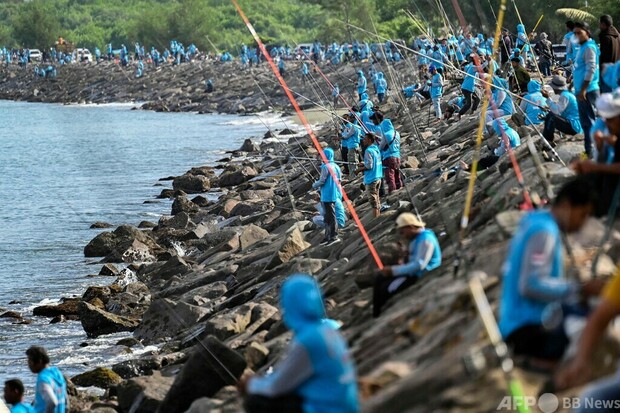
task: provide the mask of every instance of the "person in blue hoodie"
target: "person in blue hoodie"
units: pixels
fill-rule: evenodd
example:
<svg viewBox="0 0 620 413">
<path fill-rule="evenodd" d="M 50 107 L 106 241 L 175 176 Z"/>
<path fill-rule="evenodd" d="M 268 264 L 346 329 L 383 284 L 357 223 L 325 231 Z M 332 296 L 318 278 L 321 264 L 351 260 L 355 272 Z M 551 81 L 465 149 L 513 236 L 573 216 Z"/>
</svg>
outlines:
<svg viewBox="0 0 620 413">
<path fill-rule="evenodd" d="M 468 59 L 469 63 L 465 68 L 466 73 L 461 88 L 464 98 L 464 105 L 458 113 L 458 117 L 459 119 L 471 109 L 473 114 L 476 110 L 480 101 L 480 99 L 475 92 L 476 88 L 476 80 L 478 77 L 478 70 L 475 64 L 478 58 L 473 55 L 469 55 Z"/>
<path fill-rule="evenodd" d="M 542 91 L 543 96 L 547 98 L 547 102 L 550 110 L 545 118 L 544 124 L 544 128 L 542 133 L 545 139 L 551 143 L 554 141 L 554 135 L 556 130 L 568 135 L 572 136 L 583 132 L 580 121 L 579 116 L 578 104 L 575 95 L 568 91 L 566 80 L 563 76 L 555 75 L 549 85 L 554 90 L 554 94 L 558 97 L 557 102 L 551 99 L 545 90 Z"/>
<path fill-rule="evenodd" d="M 377 140 L 376 135 L 367 132 L 363 139 L 362 143 L 364 154 L 364 161 L 360 164 L 357 172 L 363 172 L 363 183 L 366 189 L 367 194 L 373 210 L 374 217 L 379 217 L 381 206 L 379 192 L 383 176 L 383 170 L 381 153 L 377 144 Z"/>
<path fill-rule="evenodd" d="M 388 86 L 387 82 L 384 76 L 383 72 L 378 72 L 377 75 L 376 90 L 379 103 L 383 103 Z"/>
<path fill-rule="evenodd" d="M 441 68 L 437 68 L 432 64 L 429 69 L 431 76 L 431 83 L 430 94 L 437 121 L 441 121 L 442 117 L 441 102 L 443 94 L 443 90 L 444 82 L 441 71 Z"/>
<path fill-rule="evenodd" d="M 508 89 L 509 89 L 508 82 L 499 76 L 495 75 L 492 79 L 492 83 L 493 85 L 491 99 L 489 103 L 489 109 L 487 112 L 485 122 L 487 125 L 491 124 L 494 119 L 513 114 L 514 110 L 514 104 Z"/>
<path fill-rule="evenodd" d="M 34 409 L 36 413 L 64 413 L 69 410 L 69 406 L 66 381 L 60 370 L 56 367 L 50 366 L 50 360 L 46 350 L 42 347 L 32 346 L 26 352 L 28 359 L 28 365 L 32 373 L 37 374 L 37 378 L 35 390 Z"/>
<path fill-rule="evenodd" d="M 321 200 L 325 213 L 325 237 L 321 245 L 331 245 L 340 241 L 337 234 L 337 230 L 335 206 L 335 202 L 342 197 L 340 190 L 340 181 L 342 177 L 341 169 L 334 161 L 334 151 L 330 148 L 326 148 L 324 153 L 328 163 L 324 163 L 321 168 L 321 174 L 318 181 L 313 184 L 312 188 L 316 189 L 320 188 L 321 194 Z"/>
<path fill-rule="evenodd" d="M 542 87 L 539 81 L 535 80 L 532 80 L 527 84 L 528 94 L 523 97 L 519 106 L 520 111 L 513 114 L 512 119 L 517 126 L 530 125 L 537 125 L 543 123 L 544 119 L 545 111 L 548 107 L 546 99 L 541 92 Z"/>
<path fill-rule="evenodd" d="M 11 413 L 36 413 L 33 407 L 23 402 L 24 394 L 25 390 L 22 381 L 18 379 L 13 379 L 5 382 L 4 387 L 4 398 L 8 404 L 12 406 L 11 409 Z M 0 402 L 0 408 L 2 405 Z"/>
<path fill-rule="evenodd" d="M 591 38 L 589 25 L 584 22 L 577 22 L 574 26 L 574 34 L 579 43 L 579 49 L 575 57 L 573 75 L 573 84 L 578 103 L 579 116 L 584 135 L 585 154 L 590 158 L 592 154 L 592 141 L 590 135 L 590 130 L 596 119 L 595 106 L 596 100 L 600 94 L 599 79 L 599 50 L 595 41 Z"/>
<path fill-rule="evenodd" d="M 400 135 L 395 129 L 390 119 L 384 118 L 384 114 L 376 110 L 370 118 L 373 122 L 376 133 L 380 139 L 379 146 L 382 158 L 383 170 L 389 193 L 390 193 L 403 187 L 403 183 L 400 171 L 400 166 L 401 162 L 400 151 L 401 146 Z"/>
<path fill-rule="evenodd" d="M 247 413 L 283 412 L 290 413 L 358 413 L 360 409 L 356 379 L 356 371 L 353 359 L 342 336 L 326 316 L 321 290 L 317 282 L 313 277 L 303 274 L 294 274 L 286 279 L 281 288 L 280 301 L 284 324 L 293 332 L 293 337 L 289 344 L 286 355 L 275 368 L 272 374 L 260 377 L 243 378 L 239 386 L 240 391 L 247 394 L 244 406 Z"/>
<path fill-rule="evenodd" d="M 359 70 L 357 73 L 358 75 L 357 86 L 357 90 L 359 97 L 360 100 L 362 100 L 362 96 L 367 90 L 367 81 L 364 75 L 363 71 Z"/>
<path fill-rule="evenodd" d="M 502 336 L 515 354 L 530 357 L 533 365 L 550 368 L 561 359 L 570 341 L 562 324 L 563 315 L 568 314 L 571 307 L 573 316 L 579 313 L 576 304 L 580 299 L 599 294 L 603 284 L 600 279 L 584 283 L 566 280 L 564 276 L 564 262 L 562 242 L 562 233 L 573 233 L 582 228 L 593 209 L 596 195 L 590 183 L 583 178 L 578 178 L 564 185 L 560 190 L 550 210 L 538 210 L 529 213 L 522 218 L 510 245 L 503 272 L 503 280 L 499 312 L 499 328 Z"/>
<path fill-rule="evenodd" d="M 345 167 L 345 174 L 349 175 L 352 180 L 355 176 L 355 172 L 361 140 L 363 135 L 362 127 L 358 125 L 355 117 L 351 114 L 346 114 L 342 117 L 345 121 L 344 128 L 341 134 L 342 140 L 342 159 L 347 161 L 348 163 Z"/>
<path fill-rule="evenodd" d="M 406 264 L 384 267 L 380 275 L 376 278 L 373 293 L 373 317 L 377 318 L 381 313 L 381 309 L 390 297 L 409 286 L 414 284 L 428 272 L 439 267 L 442 261 L 442 254 L 438 239 L 433 231 L 425 228 L 426 224 L 414 214 L 406 212 L 399 215 L 396 221 L 397 228 L 404 239 L 409 242 L 409 257 Z"/>
<path fill-rule="evenodd" d="M 478 161 L 477 171 L 481 171 L 487 169 L 496 163 L 502 156 L 508 152 L 508 144 L 512 150 L 513 149 L 521 145 L 520 135 L 512 128 L 508 124 L 503 118 L 494 119 L 492 126 L 499 139 L 499 146 L 492 150 L 492 154 L 488 156 L 480 158 Z M 464 170 L 468 170 L 472 167 L 461 160 L 460 168 Z"/>
<path fill-rule="evenodd" d="M 281 77 L 284 77 L 286 71 L 284 59 L 280 58 L 278 65 L 278 67 L 279 73 Z"/>
</svg>

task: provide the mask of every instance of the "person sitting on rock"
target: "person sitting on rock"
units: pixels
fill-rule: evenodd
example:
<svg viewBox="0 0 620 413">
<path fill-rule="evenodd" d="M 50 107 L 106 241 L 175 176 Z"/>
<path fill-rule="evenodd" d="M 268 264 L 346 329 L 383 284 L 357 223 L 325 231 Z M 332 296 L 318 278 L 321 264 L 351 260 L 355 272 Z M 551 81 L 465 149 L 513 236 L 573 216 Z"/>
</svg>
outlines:
<svg viewBox="0 0 620 413">
<path fill-rule="evenodd" d="M 344 206 L 341 199 L 337 199 L 335 202 L 335 209 L 337 228 L 344 228 L 346 221 L 346 215 L 345 211 Z M 321 202 L 316 204 L 316 208 L 318 212 L 318 215 L 315 215 L 312 219 L 313 223 L 320 227 L 324 228 L 326 227 L 325 218 L 325 210 Z M 320 195 L 318 195 L 319 201 L 320 199 Z"/>
<path fill-rule="evenodd" d="M 491 77 L 493 86 L 488 110 L 486 115 L 485 124 L 488 128 L 495 118 L 496 119 L 505 116 L 512 115 L 514 112 L 514 104 L 511 96 L 508 90 L 508 85 L 506 80 L 497 75 Z"/>
<path fill-rule="evenodd" d="M 493 121 L 493 128 L 500 141 L 500 146 L 494 149 L 493 150 L 493 154 L 479 159 L 477 169 L 479 171 L 487 169 L 496 163 L 504 154 L 508 152 L 507 149 L 506 140 L 510 144 L 510 148 L 517 148 L 521 143 L 520 136 L 514 129 L 510 128 L 506 121 L 502 117 Z M 460 165 L 461 169 L 466 170 L 471 169 L 471 165 L 461 162 Z"/>
<path fill-rule="evenodd" d="M 400 265 L 386 267 L 381 270 L 381 274 L 376 278 L 373 293 L 373 317 L 379 317 L 382 308 L 389 298 L 407 287 L 414 284 L 426 273 L 440 266 L 442 260 L 441 249 L 437 238 L 433 231 L 425 228 L 426 224 L 413 214 L 409 213 L 402 213 L 397 217 L 396 224 L 401 236 L 409 242 L 409 258 L 407 263 Z"/>
<path fill-rule="evenodd" d="M 577 303 L 582 299 L 599 293 L 603 285 L 599 279 L 582 284 L 564 279 L 564 271 L 562 247 L 562 233 L 572 233 L 580 230 L 591 213 L 595 202 L 595 193 L 588 181 L 582 178 L 577 178 L 564 185 L 560 190 L 550 210 L 538 210 L 529 213 L 522 218 L 513 237 L 505 263 L 499 313 L 499 328 L 502 336 L 515 355 L 527 357 L 528 363 L 533 367 L 544 369 L 554 368 L 557 362 L 561 360 L 570 341 L 563 324 L 568 315 L 584 316 L 585 312 Z"/>
<path fill-rule="evenodd" d="M 548 107 L 547 103 L 541 92 L 542 87 L 539 81 L 535 80 L 531 80 L 527 85 L 528 94 L 524 96 L 519 106 L 520 111 L 513 114 L 511 120 L 518 126 L 538 125 L 543 123 L 544 115 L 545 111 Z"/>
<path fill-rule="evenodd" d="M 24 391 L 25 391 L 24 386 L 21 380 L 17 379 L 13 379 L 5 382 L 4 389 L 4 398 L 8 404 L 12 406 L 11 409 L 11 413 L 35 413 L 34 408 L 30 405 L 23 403 Z"/>
<path fill-rule="evenodd" d="M 32 346 L 26 352 L 28 359 L 28 365 L 31 371 L 37 375 L 37 380 L 35 390 L 34 409 L 36 413 L 64 413 L 69 410 L 69 403 L 67 393 L 67 387 L 65 379 L 58 368 L 50 366 L 50 360 L 46 350 L 42 347 Z"/>
<path fill-rule="evenodd" d="M 454 114 L 454 113 L 458 113 L 462 108 L 464 104 L 464 96 L 461 94 L 454 97 L 448 101 L 446 110 L 444 114 L 444 119 L 447 120 L 451 118 Z"/>
<path fill-rule="evenodd" d="M 544 124 L 543 135 L 550 143 L 554 142 L 554 135 L 556 130 L 568 135 L 572 136 L 583 132 L 580 121 L 577 100 L 574 94 L 568 91 L 566 80 L 563 76 L 555 75 L 549 85 L 553 90 L 555 95 L 558 96 L 557 102 L 551 99 L 545 89 L 541 92 L 546 99 L 550 110 L 545 118 Z"/>
<path fill-rule="evenodd" d="M 321 201 L 324 211 L 325 233 L 325 237 L 321 245 L 331 245 L 340 241 L 337 232 L 335 202 L 343 197 L 340 191 L 340 182 L 342 174 L 339 166 L 334 161 L 334 151 L 330 148 L 326 148 L 324 153 L 328 163 L 324 163 L 321 168 L 321 174 L 318 180 L 312 186 L 314 189 L 321 188 Z"/>
<path fill-rule="evenodd" d="M 344 339 L 326 318 L 321 290 L 315 279 L 308 275 L 296 274 L 288 278 L 281 287 L 280 300 L 284 324 L 294 332 L 286 355 L 269 376 L 242 378 L 238 386 L 241 392 L 247 395 L 244 405 L 246 413 L 267 413 L 276 412 L 299 413 L 319 412 L 328 413 L 357 413 L 360 409 L 359 405 L 355 366 Z"/>
<path fill-rule="evenodd" d="M 616 272 L 613 278 L 606 286 L 602 294 L 602 301 L 590 316 L 579 341 L 577 353 L 569 365 L 561 369 L 555 377 L 555 388 L 561 390 L 586 383 L 590 378 L 592 371 L 592 360 L 598 345 L 602 340 L 608 327 L 620 314 L 620 273 Z M 606 403 L 620 401 L 620 377 L 617 373 L 611 376 L 604 377 L 589 385 L 582 393 L 580 397 L 582 410 L 577 408 L 577 413 L 584 413 L 594 411 L 594 409 L 585 409 L 585 406 L 593 401 L 602 401 Z M 596 409 L 596 411 L 612 411 L 616 409 Z"/>
<path fill-rule="evenodd" d="M 364 162 L 360 164 L 357 172 L 363 171 L 364 177 L 363 181 L 373 212 L 374 218 L 380 215 L 381 204 L 379 192 L 383 175 L 383 170 L 381 154 L 377 142 L 377 136 L 371 133 L 367 133 L 362 141 L 364 157 Z"/>
</svg>

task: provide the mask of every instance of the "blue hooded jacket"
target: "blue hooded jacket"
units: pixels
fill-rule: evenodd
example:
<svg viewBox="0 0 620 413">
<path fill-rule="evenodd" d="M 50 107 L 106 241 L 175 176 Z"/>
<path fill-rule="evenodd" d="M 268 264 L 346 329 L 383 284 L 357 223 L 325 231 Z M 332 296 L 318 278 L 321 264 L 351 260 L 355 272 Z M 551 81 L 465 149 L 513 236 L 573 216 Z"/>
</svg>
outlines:
<svg viewBox="0 0 620 413">
<path fill-rule="evenodd" d="M 529 50 L 529 46 L 528 37 L 525 31 L 525 28 L 523 24 L 518 24 L 517 27 L 517 38 L 515 43 L 516 47 L 520 48 L 523 54 L 527 53 Z"/>
<path fill-rule="evenodd" d="M 364 170 L 364 177 L 363 181 L 366 186 L 383 178 L 383 170 L 382 159 L 379 148 L 375 143 L 367 147 L 364 156 L 365 158 L 368 157 L 372 158 L 373 168 L 369 170 Z"/>
<path fill-rule="evenodd" d="M 366 92 L 367 88 L 367 81 L 365 77 L 363 72 L 361 70 L 357 72 L 359 73 L 358 74 L 357 91 L 360 95 L 365 92 Z"/>
<path fill-rule="evenodd" d="M 30 405 L 23 403 L 20 403 L 13 405 L 11 409 L 11 413 L 36 413 L 33 407 Z"/>
<path fill-rule="evenodd" d="M 605 84 L 612 89 L 612 91 L 619 87 L 620 87 L 620 61 L 619 61 L 612 65 L 608 65 L 604 70 L 602 74 L 602 79 Z"/>
<path fill-rule="evenodd" d="M 478 76 L 478 72 L 475 65 L 471 63 L 466 66 L 465 72 L 466 70 L 466 75 L 463 81 L 461 88 L 463 90 L 471 92 L 474 92 L 475 88 L 475 81 Z"/>
<path fill-rule="evenodd" d="M 387 81 L 385 80 L 383 72 L 378 72 L 377 75 L 378 78 L 376 87 L 377 89 L 377 94 L 385 94 L 387 89 Z"/>
<path fill-rule="evenodd" d="M 567 90 L 561 91 L 561 96 L 564 96 L 568 101 L 568 105 L 560 115 L 569 122 L 576 133 L 582 133 L 583 131 L 580 120 L 577 100 L 574 94 Z"/>
<path fill-rule="evenodd" d="M 525 100 L 533 102 L 533 104 L 526 101 L 525 115 L 526 113 L 525 125 L 540 124 L 545 121 L 538 116 L 544 114 L 542 107 L 547 107 L 546 99 L 541 95 L 541 83 L 535 80 L 531 80 L 528 84 L 528 93 L 525 97 Z"/>
<path fill-rule="evenodd" d="M 492 95 L 494 103 L 499 101 L 499 93 L 501 88 L 505 92 L 506 96 L 502 103 L 496 108 L 499 110 L 503 110 L 505 116 L 514 113 L 514 106 L 512 98 L 509 92 L 508 82 L 504 79 L 498 76 L 493 76 L 492 83 L 495 87 L 493 88 Z"/>
<path fill-rule="evenodd" d="M 67 391 L 66 382 L 60 370 L 56 367 L 47 367 L 38 373 L 36 386 L 37 390 L 43 383 L 51 386 L 58 401 L 58 404 L 53 413 L 65 413 L 67 401 Z M 38 390 L 35 395 L 34 406 L 35 413 L 46 413 L 45 402 L 42 396 Z"/>
<path fill-rule="evenodd" d="M 511 148 L 513 149 L 517 147 L 521 144 L 520 137 L 516 131 L 508 126 L 507 122 L 502 118 L 498 118 L 493 121 L 493 128 L 496 133 L 500 138 L 500 146 L 493 151 L 496 156 L 503 156 L 507 151 L 506 145 L 502 133 L 503 132 L 508 139 Z"/>
<path fill-rule="evenodd" d="M 534 211 L 523 217 L 511 242 L 507 259 L 504 265 L 502 291 L 499 311 L 500 315 L 499 326 L 501 334 L 505 338 L 518 329 L 527 325 L 542 325 L 543 313 L 549 301 L 526 296 L 522 291 L 525 286 L 543 293 L 546 290 L 553 289 L 553 295 L 564 295 L 570 291 L 570 284 L 561 282 L 564 271 L 560 230 L 550 211 Z M 551 256 L 552 256 L 552 268 L 549 277 L 554 280 L 554 284 L 539 282 L 534 276 L 527 286 L 521 278 L 522 267 L 527 246 L 530 239 L 540 233 L 548 233 L 553 241 Z"/>
<path fill-rule="evenodd" d="M 400 149 L 401 145 L 400 140 L 400 135 L 396 131 L 390 119 L 384 119 L 379 126 L 380 132 L 382 136 L 384 136 L 388 144 L 387 149 L 381 151 L 382 153 L 382 159 L 386 159 L 392 157 L 400 158 Z"/>
<path fill-rule="evenodd" d="M 317 283 L 310 275 L 294 274 L 283 283 L 280 297 L 284 323 L 294 333 L 293 342 L 302 346 L 308 354 L 311 360 L 314 374 L 309 378 L 298 388 L 296 393 L 302 397 L 304 413 L 355 413 L 359 411 L 359 404 L 357 390 L 355 367 L 345 341 L 339 332 L 324 322 L 326 316 L 320 289 Z"/>
<path fill-rule="evenodd" d="M 324 149 L 325 156 L 329 163 L 327 164 L 324 163 L 321 168 L 321 177 L 326 173 L 327 177 L 322 185 L 320 180 L 313 184 L 313 188 L 321 187 L 321 202 L 335 202 L 342 197 L 338 185 L 334 180 L 331 173 L 329 171 L 330 168 L 340 182 L 341 176 L 341 171 L 339 166 L 334 161 L 334 151 L 330 148 Z"/>
</svg>

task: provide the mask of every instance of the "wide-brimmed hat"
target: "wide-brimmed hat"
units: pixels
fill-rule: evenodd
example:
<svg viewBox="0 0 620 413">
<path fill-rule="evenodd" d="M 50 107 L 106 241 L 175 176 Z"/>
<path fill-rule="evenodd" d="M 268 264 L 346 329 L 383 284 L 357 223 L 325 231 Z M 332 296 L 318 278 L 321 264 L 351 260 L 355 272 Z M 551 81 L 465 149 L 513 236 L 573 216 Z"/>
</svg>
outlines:
<svg viewBox="0 0 620 413">
<path fill-rule="evenodd" d="M 563 76 L 558 75 L 554 75 L 550 83 L 549 84 L 553 89 L 558 90 L 565 90 L 567 89 L 567 85 L 566 80 Z"/>
<path fill-rule="evenodd" d="M 411 226 L 421 228 L 425 227 L 425 223 L 415 215 L 411 213 L 401 213 L 396 220 L 397 228 L 402 228 Z"/>
</svg>

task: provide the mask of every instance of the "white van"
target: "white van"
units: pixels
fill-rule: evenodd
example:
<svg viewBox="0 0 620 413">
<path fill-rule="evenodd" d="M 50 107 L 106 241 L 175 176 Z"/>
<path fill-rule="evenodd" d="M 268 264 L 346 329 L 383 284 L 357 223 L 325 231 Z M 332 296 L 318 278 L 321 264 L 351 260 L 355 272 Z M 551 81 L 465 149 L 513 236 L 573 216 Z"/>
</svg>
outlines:
<svg viewBox="0 0 620 413">
<path fill-rule="evenodd" d="M 91 53 L 88 49 L 84 48 L 77 48 L 76 51 L 76 58 L 77 62 L 93 62 L 93 57 Z"/>
<path fill-rule="evenodd" d="M 40 50 L 38 49 L 29 49 L 29 54 L 31 62 L 32 61 L 41 61 L 42 59 L 42 54 Z"/>
</svg>

